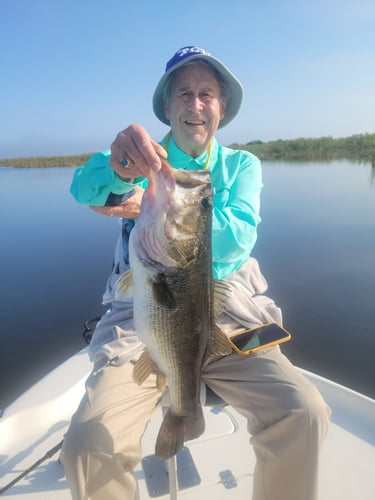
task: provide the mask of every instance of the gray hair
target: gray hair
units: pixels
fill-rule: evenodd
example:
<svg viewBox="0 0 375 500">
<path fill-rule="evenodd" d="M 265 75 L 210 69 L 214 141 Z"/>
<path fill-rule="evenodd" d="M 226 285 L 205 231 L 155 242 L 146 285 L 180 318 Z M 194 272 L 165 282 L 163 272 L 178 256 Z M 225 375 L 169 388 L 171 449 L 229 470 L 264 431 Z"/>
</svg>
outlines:
<svg viewBox="0 0 375 500">
<path fill-rule="evenodd" d="M 230 91 L 228 86 L 226 82 L 219 71 L 208 62 L 205 60 L 197 58 L 191 61 L 189 61 L 182 66 L 171 73 L 168 78 L 162 92 L 162 101 L 165 106 L 170 97 L 170 91 L 173 80 L 178 73 L 180 69 L 184 68 L 191 65 L 199 64 L 207 67 L 211 70 L 219 85 L 220 89 L 220 96 L 221 102 L 224 107 L 225 108 L 230 96 Z"/>
</svg>

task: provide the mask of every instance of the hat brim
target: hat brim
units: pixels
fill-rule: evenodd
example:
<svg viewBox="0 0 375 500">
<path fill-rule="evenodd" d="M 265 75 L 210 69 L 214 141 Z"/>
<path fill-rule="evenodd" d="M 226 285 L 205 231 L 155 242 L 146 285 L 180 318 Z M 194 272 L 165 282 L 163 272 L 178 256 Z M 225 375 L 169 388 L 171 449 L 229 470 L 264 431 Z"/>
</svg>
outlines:
<svg viewBox="0 0 375 500">
<path fill-rule="evenodd" d="M 174 65 L 170 70 L 166 71 L 160 80 L 155 90 L 153 97 L 153 106 L 154 112 L 158 119 L 164 123 L 170 125 L 169 119 L 164 115 L 163 90 L 171 73 L 175 71 L 186 63 L 196 59 L 206 61 L 214 68 L 218 71 L 227 87 L 228 91 L 228 96 L 224 116 L 220 122 L 218 128 L 221 128 L 228 124 L 237 114 L 241 106 L 243 95 L 243 89 L 242 85 L 239 81 L 222 62 L 210 55 L 197 54 L 189 57 Z"/>
</svg>

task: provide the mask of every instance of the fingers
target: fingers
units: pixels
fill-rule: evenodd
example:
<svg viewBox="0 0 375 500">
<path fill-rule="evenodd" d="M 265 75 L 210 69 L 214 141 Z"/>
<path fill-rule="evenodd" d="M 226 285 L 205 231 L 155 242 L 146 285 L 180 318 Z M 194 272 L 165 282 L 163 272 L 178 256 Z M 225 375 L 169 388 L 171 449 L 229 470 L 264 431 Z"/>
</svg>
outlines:
<svg viewBox="0 0 375 500">
<path fill-rule="evenodd" d="M 139 214 L 135 214 L 138 216 L 130 216 L 133 215 L 127 208 L 122 206 L 123 205 L 119 205 L 117 206 L 113 206 L 109 207 L 105 206 L 90 206 L 90 210 L 91 209 L 95 212 L 108 217 L 115 217 L 133 219 L 138 218 Z"/>
<path fill-rule="evenodd" d="M 130 178 L 140 176 L 144 176 L 148 177 L 150 169 L 157 171 L 161 169 L 161 156 L 166 158 L 167 155 L 163 147 L 154 141 L 152 139 L 143 127 L 139 125 L 132 125 L 118 134 L 111 147 L 111 159 L 110 163 L 112 167 L 121 178 Z M 127 160 L 128 163 L 125 166 L 123 160 Z"/>
<path fill-rule="evenodd" d="M 114 217 L 115 215 L 115 211 L 114 209 L 118 207 L 96 206 L 90 206 L 89 208 L 95 212 L 109 217 Z"/>
<path fill-rule="evenodd" d="M 120 205 L 114 206 L 89 206 L 94 211 L 102 215 L 112 217 L 116 217 L 132 219 L 136 219 L 139 217 L 144 190 L 138 186 L 134 190 L 134 194 L 130 197 L 123 201 Z"/>
<path fill-rule="evenodd" d="M 152 142 L 154 149 L 158 156 L 167 159 L 168 155 L 166 150 L 165 150 L 163 146 L 156 142 L 152 140 Z"/>
</svg>

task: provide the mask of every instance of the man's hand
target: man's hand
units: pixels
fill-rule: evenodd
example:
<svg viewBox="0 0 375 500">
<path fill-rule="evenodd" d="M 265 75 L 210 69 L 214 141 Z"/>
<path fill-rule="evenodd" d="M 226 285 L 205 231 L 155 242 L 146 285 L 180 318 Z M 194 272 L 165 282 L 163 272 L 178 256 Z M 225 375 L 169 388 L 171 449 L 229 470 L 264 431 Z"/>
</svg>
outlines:
<svg viewBox="0 0 375 500">
<path fill-rule="evenodd" d="M 140 176 L 149 177 L 149 170 L 159 171 L 161 167 L 161 163 L 160 156 L 166 158 L 167 154 L 163 147 L 153 140 L 144 128 L 139 125 L 131 125 L 118 134 L 111 146 L 111 156 L 110 165 L 121 178 L 134 178 Z M 125 167 L 122 163 L 122 159 L 127 159 L 129 163 Z"/>
<path fill-rule="evenodd" d="M 136 219 L 139 217 L 142 198 L 143 196 L 144 190 L 138 186 L 134 188 L 135 192 L 133 195 L 124 201 L 120 205 L 114 206 L 89 206 L 92 210 L 103 215 L 114 217 L 112 216 L 131 219 Z"/>
</svg>

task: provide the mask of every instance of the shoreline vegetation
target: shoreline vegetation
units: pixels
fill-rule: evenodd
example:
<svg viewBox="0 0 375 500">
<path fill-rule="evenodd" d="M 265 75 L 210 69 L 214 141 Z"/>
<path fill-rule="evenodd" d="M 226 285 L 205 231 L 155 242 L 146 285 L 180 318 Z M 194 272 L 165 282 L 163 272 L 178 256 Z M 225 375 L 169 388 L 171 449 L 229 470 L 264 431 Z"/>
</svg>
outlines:
<svg viewBox="0 0 375 500">
<path fill-rule="evenodd" d="M 273 160 L 282 160 L 291 161 L 295 160 L 310 161 L 328 161 L 338 159 L 354 160 L 375 165 L 375 134 L 359 134 L 348 137 L 335 139 L 331 137 L 311 138 L 300 138 L 292 140 L 281 140 L 266 142 L 256 141 L 252 141 L 244 145 L 238 144 L 232 144 L 231 147 L 235 149 L 243 149 L 249 151 L 257 156 L 262 160 L 272 161 Z"/>
<path fill-rule="evenodd" d="M 282 160 L 291 161 L 295 160 L 304 161 L 328 161 L 336 159 L 345 159 L 358 161 L 364 163 L 370 163 L 373 167 L 375 164 L 375 134 L 367 134 L 359 134 L 344 138 L 339 138 L 335 139 L 331 137 L 311 138 L 301 138 L 290 140 L 284 140 L 280 139 L 275 141 L 265 142 L 258 140 L 253 140 L 245 144 L 240 144 L 236 143 L 229 145 L 234 149 L 240 149 L 249 151 L 257 156 L 262 160 L 270 161 L 275 160 L 279 161 Z M 22 158 L 4 159 L 0 160 L 0 166 L 5 166 L 21 168 L 46 167 L 76 167 L 85 164 L 93 153 L 87 153 L 85 154 L 70 156 L 53 156 Z"/>
</svg>

